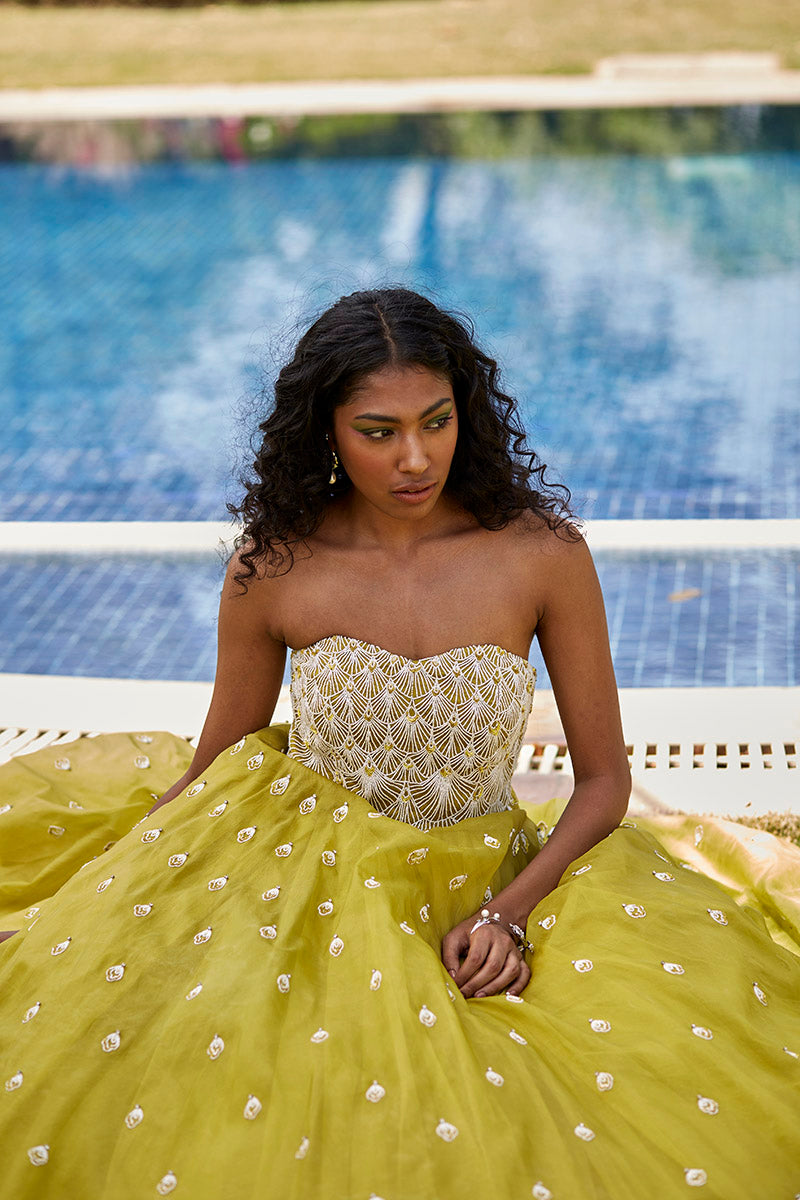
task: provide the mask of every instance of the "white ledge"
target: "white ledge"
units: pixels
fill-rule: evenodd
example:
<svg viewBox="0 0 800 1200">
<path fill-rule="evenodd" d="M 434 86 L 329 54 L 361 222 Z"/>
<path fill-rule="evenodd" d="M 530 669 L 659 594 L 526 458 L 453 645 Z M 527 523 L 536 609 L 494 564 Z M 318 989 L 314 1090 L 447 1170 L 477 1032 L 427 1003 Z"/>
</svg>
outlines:
<svg viewBox="0 0 800 1200">
<path fill-rule="evenodd" d="M 774 104 L 800 104 L 800 72 L 751 66 L 733 61 L 709 65 L 681 58 L 682 67 L 625 61 L 599 64 L 596 74 L 325 81 L 236 84 L 158 85 L 0 90 L 0 122 L 251 116 L 291 116 L 395 112 L 504 111 L 687 105 Z"/>
<path fill-rule="evenodd" d="M 110 554 L 191 556 L 230 551 L 238 528 L 226 522 L 115 522 L 0 522 L 0 555 Z M 585 524 L 586 539 L 593 550 L 620 553 L 762 549 L 800 549 L 800 519 L 688 519 L 684 520 L 595 520 Z"/>
</svg>

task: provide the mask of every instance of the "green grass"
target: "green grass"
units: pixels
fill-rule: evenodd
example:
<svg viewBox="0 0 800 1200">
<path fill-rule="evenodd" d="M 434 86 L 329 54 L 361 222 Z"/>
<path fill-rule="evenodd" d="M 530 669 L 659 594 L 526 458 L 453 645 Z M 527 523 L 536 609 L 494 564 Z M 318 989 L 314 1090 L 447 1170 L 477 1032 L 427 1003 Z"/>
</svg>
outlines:
<svg viewBox="0 0 800 1200">
<path fill-rule="evenodd" d="M 31 7 L 0 3 L 0 87 L 316 80 L 474 75 L 589 72 L 598 58 L 624 52 L 774 51 L 788 68 L 800 68 L 800 6 L 783 0 L 759 0 L 758 4 L 717 0 L 360 0 L 312 0 L 303 4 L 213 5 L 195 8 L 79 7 Z"/>
</svg>

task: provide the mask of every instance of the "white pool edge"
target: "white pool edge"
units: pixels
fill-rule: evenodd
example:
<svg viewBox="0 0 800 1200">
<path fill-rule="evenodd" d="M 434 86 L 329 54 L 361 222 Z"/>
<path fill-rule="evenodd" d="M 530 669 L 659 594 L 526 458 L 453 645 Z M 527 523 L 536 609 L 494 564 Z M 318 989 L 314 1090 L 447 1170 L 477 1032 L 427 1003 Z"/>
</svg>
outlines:
<svg viewBox="0 0 800 1200">
<path fill-rule="evenodd" d="M 108 554 L 194 556 L 217 552 L 225 554 L 231 550 L 237 527 L 225 522 L 172 521 L 156 522 L 119 521 L 99 522 L 21 522 L 0 522 L 0 555 Z M 584 526 L 588 545 L 596 551 L 630 552 L 768 549 L 800 549 L 800 519 L 770 519 L 603 520 L 588 521 Z"/>
</svg>

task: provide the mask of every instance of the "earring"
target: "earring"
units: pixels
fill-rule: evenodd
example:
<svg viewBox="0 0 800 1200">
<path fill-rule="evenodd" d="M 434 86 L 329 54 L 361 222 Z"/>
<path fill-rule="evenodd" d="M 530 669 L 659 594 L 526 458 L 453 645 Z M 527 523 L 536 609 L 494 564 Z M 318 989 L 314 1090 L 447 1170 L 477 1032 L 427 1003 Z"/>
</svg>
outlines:
<svg viewBox="0 0 800 1200">
<path fill-rule="evenodd" d="M 336 470 L 339 465 L 339 461 L 336 454 L 336 450 L 332 449 L 332 467 L 329 482 L 331 486 L 335 485 L 337 479 Z"/>
</svg>

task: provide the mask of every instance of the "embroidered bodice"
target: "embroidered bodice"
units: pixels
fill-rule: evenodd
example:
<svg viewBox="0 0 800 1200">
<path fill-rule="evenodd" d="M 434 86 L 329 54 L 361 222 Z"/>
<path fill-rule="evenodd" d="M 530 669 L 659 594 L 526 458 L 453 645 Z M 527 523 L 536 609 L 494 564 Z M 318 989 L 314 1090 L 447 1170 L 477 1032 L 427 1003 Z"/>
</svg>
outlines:
<svg viewBox="0 0 800 1200">
<path fill-rule="evenodd" d="M 533 699 L 535 669 L 522 657 L 493 644 L 458 647 L 417 661 L 345 635 L 334 635 L 292 652 L 291 693 L 293 716 L 288 755 L 359 794 L 383 813 L 425 829 L 512 807 L 511 778 Z"/>
</svg>

